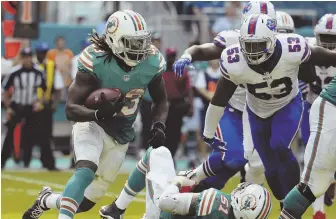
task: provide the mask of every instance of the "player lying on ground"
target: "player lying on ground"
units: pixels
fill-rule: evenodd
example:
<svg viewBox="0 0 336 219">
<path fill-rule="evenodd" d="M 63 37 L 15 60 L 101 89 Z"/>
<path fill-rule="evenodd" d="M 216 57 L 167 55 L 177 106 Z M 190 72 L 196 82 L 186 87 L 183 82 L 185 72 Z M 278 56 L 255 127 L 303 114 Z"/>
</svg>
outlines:
<svg viewBox="0 0 336 219">
<path fill-rule="evenodd" d="M 110 16 L 106 24 L 105 33 L 100 37 L 95 33 L 91 39 L 92 45 L 83 50 L 78 62 L 78 72 L 74 81 L 70 86 L 66 108 L 66 114 L 68 119 L 76 122 L 73 127 L 73 135 L 76 170 L 66 185 L 62 194 L 54 194 L 48 186 L 43 189 L 32 207 L 24 213 L 23 219 L 36 219 L 46 210 L 51 208 L 60 210 L 58 219 L 71 219 L 77 213 L 90 210 L 104 195 L 108 187 L 114 180 L 124 159 L 128 147 L 128 143 L 134 139 L 134 130 L 133 126 L 141 100 L 147 88 L 153 100 L 153 117 L 154 124 L 151 131 L 152 137 L 149 142 L 153 147 L 163 145 L 165 140 L 164 131 L 168 108 L 166 91 L 161 73 L 165 70 L 165 60 L 159 51 L 151 45 L 151 35 L 142 16 L 130 10 L 116 12 Z M 111 88 L 118 89 L 123 95 L 115 102 L 104 101 L 99 105 L 97 111 L 83 106 L 87 97 L 97 88 Z"/>
<path fill-rule="evenodd" d="M 146 177 L 146 173 L 153 169 L 148 166 L 148 156 L 145 156 L 138 162 L 137 166 L 130 175 L 122 191 L 119 196 L 112 204 L 107 207 L 102 207 L 100 211 L 108 212 L 108 215 L 105 214 L 104 217 L 109 219 L 113 218 L 116 219 L 121 218 L 124 213 L 126 209 L 138 193 L 145 188 L 146 184 L 145 181 Z M 224 148 L 220 151 L 216 151 L 209 156 L 209 158 L 200 165 L 193 171 L 187 171 L 187 174 L 183 174 L 193 181 L 196 185 L 188 189 L 188 191 L 192 191 L 200 182 L 207 178 L 215 175 L 222 172 L 222 167 L 224 163 L 223 157 L 223 152 L 221 152 L 226 150 Z M 149 205 L 153 202 L 147 202 L 147 217 L 157 217 L 158 212 L 151 214 L 151 209 L 153 209 L 153 206 Z M 167 166 L 171 166 L 164 163 L 162 165 Z M 148 186 L 147 187 L 147 191 L 149 191 Z M 155 164 L 160 165 L 162 164 Z M 147 151 L 150 152 L 150 150 Z"/>
<path fill-rule="evenodd" d="M 299 127 L 303 108 L 301 94 L 298 89 L 298 74 L 300 63 L 309 62 L 314 65 L 320 65 L 329 66 L 336 65 L 336 53 L 320 47 L 309 47 L 302 36 L 295 34 L 276 34 L 276 22 L 268 16 L 263 14 L 253 14 L 244 21 L 240 33 L 239 44 L 232 45 L 224 50 L 221 57 L 221 70 L 224 76 L 219 79 L 214 96 L 207 110 L 206 121 L 204 132 L 205 140 L 215 147 L 222 144 L 214 137 L 217 125 L 223 115 L 226 106 L 238 86 L 242 85 L 247 88 L 247 101 L 243 116 L 244 145 L 251 146 L 250 150 L 257 150 L 263 162 L 267 181 L 275 197 L 279 200 L 283 200 L 290 190 L 299 182 L 300 170 L 297 161 L 289 147 Z"/>
<path fill-rule="evenodd" d="M 185 176 L 176 176 L 174 166 L 173 160 L 169 151 L 166 147 L 163 146 L 155 149 L 149 148 L 144 156 L 139 162 L 137 167 L 130 176 L 123 191 L 130 193 L 137 193 L 133 189 L 137 189 L 136 185 L 146 185 L 146 213 L 144 218 L 149 219 L 169 219 L 173 218 L 177 215 L 193 216 L 196 218 L 202 217 L 203 218 L 232 219 L 236 218 L 253 219 L 262 219 L 267 218 L 270 213 L 272 205 L 271 201 L 271 197 L 268 191 L 259 185 L 246 183 L 241 184 L 229 195 L 215 189 L 208 189 L 201 193 L 180 193 L 181 188 L 193 186 L 196 182 Z M 123 214 L 117 214 L 110 212 L 111 214 L 101 216 L 108 219 L 119 219 Z"/>
<path fill-rule="evenodd" d="M 327 87 L 323 90 L 319 96 L 314 102 L 311 108 L 310 115 L 310 136 L 305 150 L 304 161 L 305 166 L 301 177 L 301 181 L 298 185 L 294 187 L 286 197 L 284 203 L 284 207 L 279 218 L 280 219 L 300 219 L 306 210 L 316 199 L 326 192 L 331 183 L 335 183 L 336 159 L 336 143 L 335 145 L 336 137 L 336 77 L 334 77 Z"/>
</svg>

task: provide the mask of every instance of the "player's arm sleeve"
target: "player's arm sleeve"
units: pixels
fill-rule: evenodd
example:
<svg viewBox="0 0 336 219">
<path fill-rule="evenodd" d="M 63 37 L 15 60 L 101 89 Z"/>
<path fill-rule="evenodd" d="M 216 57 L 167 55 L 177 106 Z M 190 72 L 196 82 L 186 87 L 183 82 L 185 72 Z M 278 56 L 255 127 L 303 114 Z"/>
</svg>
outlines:
<svg viewBox="0 0 336 219">
<path fill-rule="evenodd" d="M 226 40 L 224 36 L 223 32 L 221 32 L 214 38 L 213 42 L 216 46 L 222 49 L 222 50 L 226 48 L 227 46 Z"/>
<path fill-rule="evenodd" d="M 324 48 L 322 47 L 314 46 L 310 48 L 311 52 L 311 55 L 309 61 L 310 61 L 312 65 L 319 66 L 326 66 L 324 67 L 336 66 L 336 52 Z"/>
<path fill-rule="evenodd" d="M 83 50 L 78 60 L 78 72 L 83 72 L 88 73 L 94 75 L 95 75 L 94 72 L 93 65 L 94 67 L 93 58 L 95 57 L 88 52 L 88 48 L 87 48 Z"/>
<path fill-rule="evenodd" d="M 238 86 L 231 81 L 224 77 L 221 77 L 218 82 L 217 85 L 216 90 L 207 110 L 206 114 L 204 131 L 203 133 L 204 137 L 208 138 L 212 138 L 214 137 L 217 126 L 224 113 L 225 106 L 226 106 L 235 91 L 237 87 Z"/>
</svg>

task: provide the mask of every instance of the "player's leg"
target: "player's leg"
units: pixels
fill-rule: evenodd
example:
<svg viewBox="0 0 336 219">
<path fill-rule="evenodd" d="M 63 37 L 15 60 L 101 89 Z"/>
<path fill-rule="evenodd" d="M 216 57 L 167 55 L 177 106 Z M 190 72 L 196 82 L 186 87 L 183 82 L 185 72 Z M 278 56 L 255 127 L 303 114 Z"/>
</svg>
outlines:
<svg viewBox="0 0 336 219">
<path fill-rule="evenodd" d="M 103 148 L 103 141 L 102 130 L 95 122 L 74 123 L 73 130 L 74 151 L 76 162 L 76 169 L 74 174 L 68 181 L 62 194 L 56 194 L 51 192 L 50 188 L 42 190 L 38 198 L 32 207 L 25 212 L 23 219 L 38 218 L 46 210 L 52 208 L 60 210 L 59 219 L 67 218 L 73 218 L 79 207 L 84 197 L 84 192 L 93 180 L 99 163 L 99 158 Z M 41 210 L 38 217 L 31 217 L 37 209 Z"/>
<path fill-rule="evenodd" d="M 288 193 L 293 187 L 299 183 L 300 179 L 300 168 L 296 158 L 291 148 L 291 145 L 300 127 L 303 113 L 303 106 L 301 97 L 301 93 L 288 104 L 280 110 L 273 115 L 272 122 L 272 133 L 270 145 L 271 147 L 272 153 L 276 155 L 276 158 L 273 162 L 275 163 L 278 175 L 279 181 L 282 186 L 282 192 L 278 200 L 283 200 Z"/>
<path fill-rule="evenodd" d="M 149 157 L 147 161 L 147 165 L 146 188 L 146 214 L 145 219 L 155 219 L 159 218 L 160 214 L 160 210 L 158 206 L 158 201 L 165 188 L 169 184 L 176 175 L 173 159 L 171 154 L 169 150 L 165 146 L 161 146 L 161 147 L 154 149 L 150 152 Z"/>
<path fill-rule="evenodd" d="M 304 170 L 301 176 L 301 181 L 299 185 L 293 188 L 287 196 L 284 202 L 284 209 L 282 210 L 280 218 L 301 218 L 301 217 L 309 206 L 328 189 L 329 185 L 334 181 L 334 175 L 336 168 L 336 148 L 334 143 L 336 134 L 336 118 L 333 116 L 336 112 L 336 107 L 325 101 L 319 97 L 312 105 L 310 116 L 310 124 L 311 134 L 305 152 L 305 165 Z"/>
<path fill-rule="evenodd" d="M 227 106 L 218 126 L 216 132 L 217 137 L 223 141 L 227 143 L 228 151 L 223 155 L 224 161 L 217 164 L 220 164 L 221 171 L 214 176 L 207 178 L 199 183 L 195 188 L 194 192 L 198 192 L 203 191 L 210 188 L 222 189 L 225 185 L 227 181 L 239 171 L 246 163 L 246 159 L 244 158 L 243 139 L 242 117 L 242 113 L 236 110 L 229 106 Z M 213 160 L 211 158 L 207 160 L 210 162 Z M 212 166 L 212 164 L 209 165 Z"/>
<path fill-rule="evenodd" d="M 258 150 L 257 151 L 260 157 L 265 168 L 265 176 L 270 187 L 274 195 L 278 200 L 282 200 L 282 188 L 279 176 L 277 172 L 277 166 L 275 162 L 277 155 L 271 150 L 270 145 L 272 118 L 264 119 L 260 118 L 251 111 L 247 105 L 246 106 L 243 115 L 244 144 L 245 155 L 247 159 L 252 155 L 254 150 Z"/>
<path fill-rule="evenodd" d="M 148 148 L 145 154 L 137 164 L 136 168 L 132 171 L 127 180 L 122 190 L 117 199 L 113 202 L 116 206 L 117 210 L 121 212 L 124 212 L 125 210 L 134 199 L 137 194 L 145 188 L 146 184 L 146 183 L 147 161 L 149 156 L 149 154 L 152 149 L 153 148 Z"/>
</svg>

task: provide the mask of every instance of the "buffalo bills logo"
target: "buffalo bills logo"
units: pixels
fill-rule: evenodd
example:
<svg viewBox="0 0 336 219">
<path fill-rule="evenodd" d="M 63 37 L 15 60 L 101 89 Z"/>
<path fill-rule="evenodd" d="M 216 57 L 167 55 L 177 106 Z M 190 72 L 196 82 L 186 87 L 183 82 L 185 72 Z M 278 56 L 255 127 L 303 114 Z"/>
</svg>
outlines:
<svg viewBox="0 0 336 219">
<path fill-rule="evenodd" d="M 273 19 L 268 19 L 267 22 L 267 27 L 272 31 L 276 31 L 276 21 Z"/>
<path fill-rule="evenodd" d="M 243 14 L 245 14 L 252 8 L 252 4 L 250 3 L 249 3 L 244 7 Z"/>
<path fill-rule="evenodd" d="M 118 18 L 113 16 L 114 17 L 110 17 L 107 23 L 106 29 L 108 33 L 112 34 L 117 30 L 119 25 L 119 21 Z"/>
</svg>

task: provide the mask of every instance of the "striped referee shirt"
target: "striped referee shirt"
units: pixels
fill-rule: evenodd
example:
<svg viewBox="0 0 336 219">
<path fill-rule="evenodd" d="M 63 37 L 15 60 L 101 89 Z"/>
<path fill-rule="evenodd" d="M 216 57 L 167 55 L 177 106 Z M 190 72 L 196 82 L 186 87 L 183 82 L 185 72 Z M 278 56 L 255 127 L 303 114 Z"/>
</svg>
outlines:
<svg viewBox="0 0 336 219">
<path fill-rule="evenodd" d="M 22 65 L 18 65 L 12 68 L 12 71 L 3 82 L 3 88 L 6 92 L 12 87 L 14 88 L 11 101 L 12 103 L 24 106 L 30 106 L 34 104 L 37 100 L 37 88 L 41 87 L 44 91 L 46 88 L 46 84 L 43 72 L 38 66 L 34 64 L 32 68 L 28 69 L 23 67 Z"/>
</svg>

